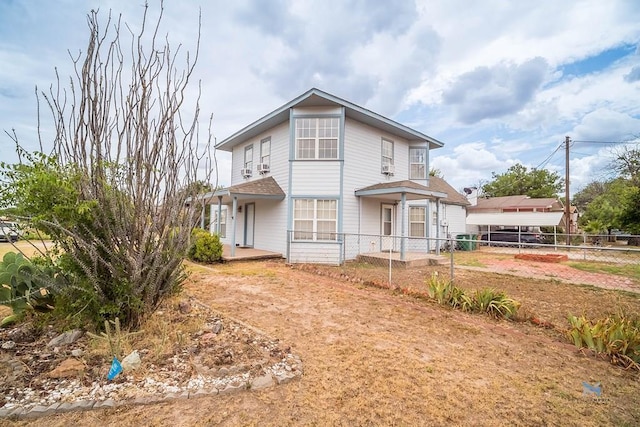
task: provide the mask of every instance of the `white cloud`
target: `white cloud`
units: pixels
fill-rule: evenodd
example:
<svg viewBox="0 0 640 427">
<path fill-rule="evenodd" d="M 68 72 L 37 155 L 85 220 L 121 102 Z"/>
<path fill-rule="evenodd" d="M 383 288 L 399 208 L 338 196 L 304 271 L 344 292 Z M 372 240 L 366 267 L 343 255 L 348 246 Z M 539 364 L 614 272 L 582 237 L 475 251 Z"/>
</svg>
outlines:
<svg viewBox="0 0 640 427">
<path fill-rule="evenodd" d="M 202 81 L 201 107 L 204 130 L 209 113 L 214 115 L 213 131 L 219 141 L 314 86 L 408 124 L 445 142 L 446 147 L 433 153 L 434 165 L 444 170 L 447 179 L 462 186 L 491 177 L 491 172 L 504 170 L 518 159 L 534 167 L 547 157 L 567 135 L 589 139 L 610 134 L 604 127 L 632 133 L 640 115 L 640 88 L 635 78 L 640 57 L 632 54 L 596 73 L 569 78 L 558 67 L 624 45 L 636 45 L 640 39 L 640 4 L 623 0 L 508 2 L 501 0 L 470 2 L 463 0 L 405 0 L 391 3 L 374 0 L 333 0 L 325 2 L 282 0 L 263 2 L 255 0 L 217 1 L 202 3 L 202 40 L 196 77 Z M 0 131 L 16 127 L 23 141 L 34 144 L 35 109 L 33 86 L 46 87 L 55 80 L 54 66 L 67 76 L 70 64 L 67 52 L 85 48 L 87 36 L 85 17 L 91 6 L 79 0 L 52 2 L 36 0 L 29 2 L 0 2 L 0 123 Z M 165 3 L 165 24 L 159 33 L 193 51 L 199 4 L 190 0 Z M 119 0 L 101 0 L 101 14 L 111 8 L 135 28 L 140 22 L 142 3 Z M 12 145 L 0 137 L 0 152 L 4 160 L 12 153 Z M 221 153 L 221 176 L 231 168 L 227 156 Z M 151 1 L 149 7 L 152 21 L 160 2 Z M 562 168 L 562 159 L 554 157 L 548 167 Z M 584 159 L 585 171 L 596 164 Z M 195 88 L 186 103 L 193 103 Z"/>
<path fill-rule="evenodd" d="M 631 139 L 635 135 L 640 135 L 640 119 L 632 117 L 626 114 L 604 108 L 600 108 L 596 110 L 586 114 L 582 119 L 579 124 L 574 127 L 572 134 L 572 139 L 579 140 L 612 141 L 623 141 Z"/>
</svg>

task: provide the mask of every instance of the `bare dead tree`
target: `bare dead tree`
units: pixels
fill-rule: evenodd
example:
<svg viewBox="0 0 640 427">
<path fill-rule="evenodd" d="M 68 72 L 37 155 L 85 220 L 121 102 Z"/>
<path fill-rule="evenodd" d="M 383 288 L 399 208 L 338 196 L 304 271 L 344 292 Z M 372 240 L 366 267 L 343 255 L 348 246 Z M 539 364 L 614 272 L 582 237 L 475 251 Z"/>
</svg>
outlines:
<svg viewBox="0 0 640 427">
<path fill-rule="evenodd" d="M 640 146 L 639 146 L 636 137 L 636 142 L 632 142 L 614 147 L 610 150 L 612 159 L 609 165 L 609 169 L 615 171 L 620 176 L 626 179 L 629 179 L 633 186 L 640 186 Z"/>
<path fill-rule="evenodd" d="M 146 315 L 154 311 L 163 299 L 177 288 L 183 279 L 182 260 L 188 248 L 195 210 L 201 208 L 195 203 L 184 203 L 198 195 L 185 190 L 195 181 L 210 181 L 210 169 L 198 176 L 200 164 L 210 164 L 211 124 L 204 142 L 199 141 L 199 110 L 200 86 L 192 115 L 187 118 L 184 112 L 187 87 L 191 86 L 200 43 L 200 30 L 196 43 L 195 54 L 181 53 L 181 45 L 174 51 L 167 40 L 162 40 L 159 34 L 163 8 L 162 3 L 160 17 L 153 23 L 148 22 L 148 4 L 145 8 L 140 30 L 135 34 L 119 17 L 114 21 L 110 12 L 103 28 L 98 11 L 88 13 L 89 40 L 86 52 L 71 57 L 75 71 L 65 87 L 58 75 L 58 84 L 43 95 L 52 111 L 56 129 L 53 154 L 63 166 L 74 168 L 78 175 L 79 197 L 89 209 L 84 221 L 71 225 L 53 221 L 49 224 L 64 235 L 60 243 L 64 252 L 76 263 L 78 277 L 87 282 L 96 302 L 128 325 L 136 327 Z"/>
</svg>

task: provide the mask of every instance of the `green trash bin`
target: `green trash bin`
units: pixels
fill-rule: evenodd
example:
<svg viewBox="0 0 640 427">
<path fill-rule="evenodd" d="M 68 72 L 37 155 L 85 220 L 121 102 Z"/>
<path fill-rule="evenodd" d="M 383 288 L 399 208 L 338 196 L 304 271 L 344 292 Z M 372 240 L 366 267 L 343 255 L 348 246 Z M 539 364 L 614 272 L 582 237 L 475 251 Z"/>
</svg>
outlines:
<svg viewBox="0 0 640 427">
<path fill-rule="evenodd" d="M 470 234 L 460 234 L 456 236 L 457 241 L 457 245 L 461 251 L 471 251 L 477 249 L 476 235 Z"/>
</svg>

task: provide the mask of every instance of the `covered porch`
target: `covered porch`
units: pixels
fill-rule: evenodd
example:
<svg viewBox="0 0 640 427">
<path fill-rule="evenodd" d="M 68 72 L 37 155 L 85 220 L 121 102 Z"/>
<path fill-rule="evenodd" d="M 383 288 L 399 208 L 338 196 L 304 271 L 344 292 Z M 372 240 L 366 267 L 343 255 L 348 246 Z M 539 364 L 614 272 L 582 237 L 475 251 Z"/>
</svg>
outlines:
<svg viewBox="0 0 640 427">
<path fill-rule="evenodd" d="M 408 259 L 410 252 L 412 257 L 416 256 L 424 258 L 431 251 L 430 247 L 421 248 L 417 253 L 410 243 L 411 239 L 408 233 L 408 224 L 407 201 L 416 200 L 435 200 L 437 223 L 439 223 L 441 208 L 441 200 L 447 197 L 447 194 L 409 180 L 402 180 L 393 182 L 381 183 L 355 190 L 355 195 L 359 198 L 360 224 L 363 220 L 363 199 L 375 199 L 383 203 L 379 222 L 380 226 L 381 240 L 377 250 L 388 258 L 397 254 L 397 262 L 404 262 Z M 397 215 L 400 220 L 400 229 L 398 234 L 393 218 Z M 436 227 L 434 241 L 447 236 L 440 236 L 440 227 Z M 440 245 L 435 243 L 434 249 L 437 256 L 440 251 Z M 400 210 L 399 215 L 395 210 L 396 205 Z M 429 243 L 429 238 L 422 241 Z M 391 245 L 383 244 L 391 241 Z M 371 253 L 377 253 L 373 249 Z M 427 225 L 425 220 L 425 229 Z"/>
<path fill-rule="evenodd" d="M 209 198 L 211 218 L 223 218 L 222 205 L 230 206 L 224 225 L 225 229 L 229 225 L 229 229 L 224 231 L 226 242 L 223 258 L 236 259 L 242 255 L 243 259 L 269 257 L 269 254 L 276 254 L 281 257 L 280 253 L 254 249 L 254 237 L 256 230 L 256 225 L 260 226 L 265 224 L 257 224 L 256 206 L 261 202 L 268 201 L 279 202 L 285 199 L 285 193 L 272 176 L 260 179 L 246 182 L 215 191 Z M 221 235 L 221 228 L 223 224 L 220 219 L 211 224 L 211 232 Z M 260 222 L 265 223 L 264 216 Z M 242 235 L 238 235 L 239 227 Z"/>
<path fill-rule="evenodd" d="M 223 252 L 222 257 L 224 262 L 239 261 L 250 260 L 273 259 L 284 259 L 283 254 L 264 250 L 252 248 L 236 247 L 234 251 L 230 250 L 233 248 L 229 245 L 223 245 Z"/>
</svg>

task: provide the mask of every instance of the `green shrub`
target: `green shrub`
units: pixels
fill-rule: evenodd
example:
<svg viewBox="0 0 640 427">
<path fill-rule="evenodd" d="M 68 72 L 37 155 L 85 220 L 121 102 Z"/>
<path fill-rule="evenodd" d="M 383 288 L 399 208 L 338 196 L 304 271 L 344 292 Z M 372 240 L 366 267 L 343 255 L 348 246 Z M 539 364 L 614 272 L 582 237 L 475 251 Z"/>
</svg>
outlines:
<svg viewBox="0 0 640 427">
<path fill-rule="evenodd" d="M 571 327 L 566 335 L 573 341 L 574 345 L 580 348 L 587 348 L 596 352 L 608 355 L 612 363 L 627 368 L 631 367 L 640 370 L 640 317 L 631 318 L 623 313 L 593 321 L 583 317 L 569 316 L 569 320 Z"/>
<path fill-rule="evenodd" d="M 220 262 L 222 258 L 223 247 L 217 234 L 211 234 L 205 230 L 197 228 L 192 231 L 192 239 L 188 254 L 189 259 L 197 262 L 210 263 Z"/>
</svg>

